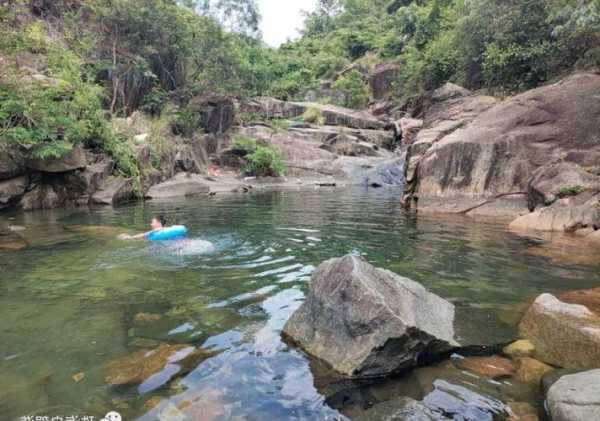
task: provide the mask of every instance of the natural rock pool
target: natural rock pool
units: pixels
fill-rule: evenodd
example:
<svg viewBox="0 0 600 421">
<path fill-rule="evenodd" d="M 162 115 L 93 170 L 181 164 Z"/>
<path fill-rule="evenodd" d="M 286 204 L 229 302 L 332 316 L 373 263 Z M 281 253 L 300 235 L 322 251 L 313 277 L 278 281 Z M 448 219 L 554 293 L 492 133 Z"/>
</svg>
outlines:
<svg viewBox="0 0 600 421">
<path fill-rule="evenodd" d="M 102 418 L 109 410 L 119 411 L 125 419 L 334 419 L 340 416 L 365 417 L 365 408 L 407 395 L 419 400 L 435 379 L 448 380 L 499 399 L 540 407 L 538 388 L 511 380 L 491 380 L 460 369 L 449 360 L 399 377 L 360 385 L 339 381 L 328 370 L 279 338 L 284 323 L 302 301 L 313 269 L 326 259 L 354 252 L 364 255 L 369 262 L 419 282 L 456 305 L 461 324 L 456 333 L 474 343 L 502 343 L 516 337 L 516 326 L 524 303 L 543 292 L 554 293 L 597 286 L 599 265 L 573 265 L 545 257 L 538 243 L 509 234 L 504 225 L 465 218 L 438 218 L 404 213 L 395 194 L 389 190 L 333 189 L 264 192 L 247 195 L 164 203 L 149 203 L 117 208 L 81 209 L 0 216 L 0 226 L 21 226 L 29 246 L 18 252 L 0 253 L 0 419 L 18 419 L 25 415 L 57 416 L 86 415 Z M 211 254 L 199 254 L 197 249 L 118 241 L 115 236 L 129 229 L 143 231 L 155 212 L 163 212 L 171 223 L 187 224 L 192 237 L 213 242 L 217 250 Z M 374 411 L 363 419 L 376 419 Z"/>
</svg>

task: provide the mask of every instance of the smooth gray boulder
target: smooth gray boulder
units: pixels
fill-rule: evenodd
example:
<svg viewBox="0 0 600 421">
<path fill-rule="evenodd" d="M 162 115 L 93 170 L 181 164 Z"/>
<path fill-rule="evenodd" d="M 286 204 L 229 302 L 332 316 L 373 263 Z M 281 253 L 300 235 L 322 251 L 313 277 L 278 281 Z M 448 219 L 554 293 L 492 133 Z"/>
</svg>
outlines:
<svg viewBox="0 0 600 421">
<path fill-rule="evenodd" d="M 209 188 L 202 177 L 198 175 L 189 173 L 180 173 L 171 179 L 151 187 L 146 194 L 146 197 L 150 199 L 163 199 L 177 197 L 185 197 L 209 193 Z"/>
<path fill-rule="evenodd" d="M 326 362 L 341 374 L 354 377 L 370 377 L 387 375 L 413 367 L 431 357 L 448 352 L 456 344 L 454 340 L 454 306 L 447 301 L 429 292 L 420 284 L 386 270 L 375 268 L 360 257 L 352 255 L 329 260 L 321 264 L 312 276 L 311 288 L 306 300 L 285 325 L 283 334 L 310 354 Z"/>
<path fill-rule="evenodd" d="M 547 397 L 547 408 L 553 421 L 583 421 L 600 420 L 600 369 L 580 373 L 563 376 L 555 383 L 550 387 Z"/>
</svg>

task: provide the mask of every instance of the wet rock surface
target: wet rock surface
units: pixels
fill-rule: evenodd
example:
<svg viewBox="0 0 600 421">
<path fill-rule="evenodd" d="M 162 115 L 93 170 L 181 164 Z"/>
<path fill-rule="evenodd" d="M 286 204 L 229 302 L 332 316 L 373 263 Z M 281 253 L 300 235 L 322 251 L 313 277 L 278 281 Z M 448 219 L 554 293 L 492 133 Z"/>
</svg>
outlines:
<svg viewBox="0 0 600 421">
<path fill-rule="evenodd" d="M 446 352 L 454 346 L 454 308 L 452 304 L 429 292 L 419 284 L 388 271 L 375 268 L 357 256 L 348 255 L 344 257 L 327 261 L 320 265 L 312 277 L 311 290 L 304 304 L 292 316 L 283 329 L 284 334 L 312 355 L 325 361 L 340 373 L 350 376 L 364 377 L 385 375 L 415 366 L 421 361 Z"/>
</svg>

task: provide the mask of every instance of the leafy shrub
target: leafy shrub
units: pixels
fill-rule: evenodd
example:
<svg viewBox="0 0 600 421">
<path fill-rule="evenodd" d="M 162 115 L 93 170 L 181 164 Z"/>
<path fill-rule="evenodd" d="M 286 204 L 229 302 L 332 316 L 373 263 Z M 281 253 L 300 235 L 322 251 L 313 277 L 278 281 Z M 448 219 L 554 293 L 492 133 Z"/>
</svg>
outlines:
<svg viewBox="0 0 600 421">
<path fill-rule="evenodd" d="M 259 146 L 256 140 L 242 136 L 234 136 L 234 140 L 232 145 L 233 149 L 237 150 L 241 152 L 245 155 L 253 153 Z"/>
<path fill-rule="evenodd" d="M 366 107 L 368 105 L 369 97 L 369 89 L 360 72 L 356 70 L 352 70 L 352 71 L 336 80 L 333 86 L 334 89 L 342 94 L 344 98 L 342 105 L 349 108 L 358 109 Z"/>
<path fill-rule="evenodd" d="M 244 167 L 244 172 L 258 176 L 281 176 L 285 174 L 286 168 L 283 158 L 280 152 L 270 147 L 262 146 L 257 146 L 255 150 L 245 157 L 249 163 Z"/>
<path fill-rule="evenodd" d="M 322 112 L 319 108 L 315 107 L 309 107 L 302 116 L 303 121 L 312 124 L 320 125 L 324 125 L 326 121 L 325 117 L 323 116 Z"/>
<path fill-rule="evenodd" d="M 182 108 L 174 113 L 174 117 L 171 126 L 172 131 L 174 135 L 191 136 L 200 126 L 200 122 L 197 114 L 193 112 L 187 108 Z"/>
<path fill-rule="evenodd" d="M 144 112 L 152 116 L 159 116 L 162 112 L 165 107 L 168 96 L 166 92 L 160 88 L 155 88 L 143 97 L 141 104 L 140 109 Z"/>
<path fill-rule="evenodd" d="M 579 194 L 585 190 L 582 186 L 573 186 L 571 187 L 566 187 L 559 190 L 557 194 L 557 197 L 562 199 L 568 197 L 575 196 Z"/>
</svg>

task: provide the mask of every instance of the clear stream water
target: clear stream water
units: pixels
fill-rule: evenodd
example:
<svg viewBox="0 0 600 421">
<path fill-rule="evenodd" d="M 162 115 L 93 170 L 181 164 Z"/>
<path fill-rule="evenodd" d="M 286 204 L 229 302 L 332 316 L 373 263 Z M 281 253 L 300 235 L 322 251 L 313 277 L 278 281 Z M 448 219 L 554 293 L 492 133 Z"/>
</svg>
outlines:
<svg viewBox="0 0 600 421">
<path fill-rule="evenodd" d="M 483 336 L 513 336 L 521 304 L 544 291 L 555 292 L 598 286 L 598 266 L 572 266 L 529 252 L 539 246 L 506 232 L 502 225 L 472 221 L 466 218 L 434 218 L 403 213 L 395 194 L 387 190 L 345 189 L 289 190 L 238 196 L 111 208 L 65 210 L 0 216 L 0 225 L 23 225 L 31 246 L 18 252 L 0 254 L 0 420 L 18 419 L 25 415 L 59 416 L 88 415 L 101 419 L 110 409 L 120 412 L 124 419 L 234 419 L 239 420 L 336 419 L 339 415 L 358 416 L 370 405 L 400 396 L 422 397 L 434 378 L 446 378 L 502 399 L 540 404 L 536 389 L 511 380 L 495 382 L 456 370 L 449 361 L 396 378 L 365 385 L 332 384 L 327 370 L 281 340 L 280 330 L 291 313 L 300 305 L 308 289 L 311 273 L 321 261 L 349 253 L 360 253 L 372 263 L 411 278 L 454 303 L 461 312 L 470 316 L 474 332 Z M 215 356 L 198 364 L 182 377 L 166 369 L 141 385 L 115 387 L 106 384 L 106 363 L 163 342 L 192 345 L 215 351 Z M 187 224 L 193 238 L 211 241 L 217 250 L 208 256 L 195 249 L 116 240 L 117 234 L 128 229 L 144 231 L 153 212 L 164 212 L 171 223 Z M 160 320 L 141 323 L 134 318 L 139 313 L 160 314 Z M 83 372 L 82 380 L 72 377 Z"/>
</svg>

